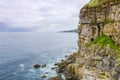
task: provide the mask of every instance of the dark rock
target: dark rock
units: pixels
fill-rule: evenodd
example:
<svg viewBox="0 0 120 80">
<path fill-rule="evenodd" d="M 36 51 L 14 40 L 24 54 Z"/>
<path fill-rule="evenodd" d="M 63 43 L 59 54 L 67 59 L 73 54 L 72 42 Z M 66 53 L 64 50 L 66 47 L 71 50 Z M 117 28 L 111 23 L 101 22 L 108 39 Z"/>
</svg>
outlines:
<svg viewBox="0 0 120 80">
<path fill-rule="evenodd" d="M 51 70 L 53 70 L 57 69 L 57 67 L 52 67 Z"/>
<path fill-rule="evenodd" d="M 46 67 L 46 64 L 45 64 L 41 66 L 43 67 L 42 68 Z"/>
<path fill-rule="evenodd" d="M 69 57 L 67 56 L 69 55 L 65 55 L 65 58 Z"/>
<path fill-rule="evenodd" d="M 49 72 L 45 72 L 45 74 L 49 74 Z"/>
<path fill-rule="evenodd" d="M 55 63 L 54 66 L 57 66 L 58 64 L 59 63 Z"/>
<path fill-rule="evenodd" d="M 65 61 L 63 59 L 60 61 Z"/>
<path fill-rule="evenodd" d="M 36 69 L 41 67 L 41 65 L 37 64 L 36 64 L 32 66 Z"/>
</svg>

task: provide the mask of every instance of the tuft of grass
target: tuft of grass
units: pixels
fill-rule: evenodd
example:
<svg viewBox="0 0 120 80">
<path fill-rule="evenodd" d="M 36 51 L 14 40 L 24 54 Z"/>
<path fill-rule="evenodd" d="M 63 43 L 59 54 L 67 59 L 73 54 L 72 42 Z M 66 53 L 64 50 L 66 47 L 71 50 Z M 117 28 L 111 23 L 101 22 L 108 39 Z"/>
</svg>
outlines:
<svg viewBox="0 0 120 80">
<path fill-rule="evenodd" d="M 92 44 L 96 44 L 101 45 L 102 48 L 104 48 L 109 44 L 112 49 L 117 48 L 115 46 L 115 42 L 109 37 L 105 35 L 102 35 L 98 37 L 92 42 Z"/>
<path fill-rule="evenodd" d="M 109 43 L 109 47 L 114 50 L 117 50 L 118 52 L 117 56 L 115 57 L 120 58 L 120 47 L 116 46 L 115 43 L 117 42 L 114 41 L 109 37 L 105 35 L 102 35 L 98 37 L 89 45 L 95 44 L 98 45 L 100 45 L 101 48 L 105 48 Z"/>
</svg>

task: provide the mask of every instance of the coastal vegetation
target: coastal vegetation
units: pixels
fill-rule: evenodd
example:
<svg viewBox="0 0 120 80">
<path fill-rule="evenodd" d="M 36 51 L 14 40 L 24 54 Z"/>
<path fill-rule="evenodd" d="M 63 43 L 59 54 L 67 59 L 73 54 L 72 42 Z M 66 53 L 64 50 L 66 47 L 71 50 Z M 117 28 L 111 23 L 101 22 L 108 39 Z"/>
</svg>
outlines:
<svg viewBox="0 0 120 80">
<path fill-rule="evenodd" d="M 120 58 L 120 46 L 117 46 L 115 41 L 113 41 L 110 37 L 105 35 L 102 35 L 98 37 L 92 42 L 91 43 L 91 44 L 95 44 L 98 45 L 103 49 L 107 47 L 108 45 L 111 49 L 116 50 L 117 50 L 118 53 L 117 56 L 118 57 Z"/>
<path fill-rule="evenodd" d="M 116 3 L 120 2 L 120 0 L 89 0 L 91 1 L 84 6 L 87 7 L 95 7 L 100 6 L 104 3 L 108 2 L 112 2 Z"/>
</svg>

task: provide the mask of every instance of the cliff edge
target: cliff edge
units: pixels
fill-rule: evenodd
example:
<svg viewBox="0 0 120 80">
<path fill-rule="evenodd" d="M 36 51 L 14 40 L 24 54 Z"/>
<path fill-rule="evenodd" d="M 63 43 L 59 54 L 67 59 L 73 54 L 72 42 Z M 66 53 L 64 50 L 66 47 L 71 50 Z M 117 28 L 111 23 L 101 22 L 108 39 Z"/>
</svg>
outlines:
<svg viewBox="0 0 120 80">
<path fill-rule="evenodd" d="M 78 27 L 78 47 L 79 47 L 78 51 L 72 54 L 64 61 L 58 64 L 59 70 L 59 72 L 64 74 L 66 79 L 67 80 L 120 80 L 120 0 L 91 0 L 90 2 L 83 7 L 80 11 L 80 19 Z"/>
</svg>

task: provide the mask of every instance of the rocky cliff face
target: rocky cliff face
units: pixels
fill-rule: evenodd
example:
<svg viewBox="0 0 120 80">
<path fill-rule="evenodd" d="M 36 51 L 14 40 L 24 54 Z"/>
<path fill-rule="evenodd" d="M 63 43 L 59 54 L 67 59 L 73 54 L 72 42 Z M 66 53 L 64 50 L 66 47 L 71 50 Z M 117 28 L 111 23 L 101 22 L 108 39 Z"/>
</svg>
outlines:
<svg viewBox="0 0 120 80">
<path fill-rule="evenodd" d="M 78 28 L 78 30 L 79 40 L 84 39 L 85 44 L 91 42 L 91 40 L 96 38 L 101 35 L 104 34 L 111 37 L 112 39 L 116 41 L 119 46 L 120 42 L 120 1 L 118 0 L 118 2 L 113 2 L 116 0 L 107 0 L 107 1 L 101 4 L 102 5 L 94 6 L 91 7 L 87 6 L 83 7 L 80 12 L 80 22 Z M 81 43 L 80 40 L 79 43 Z M 95 4 L 94 2 L 93 4 Z M 80 45 L 79 47 L 81 47 Z"/>
<path fill-rule="evenodd" d="M 80 21 L 78 27 L 78 42 L 79 50 L 75 53 L 69 56 L 66 60 L 62 62 L 58 65 L 60 69 L 59 68 L 59 72 L 65 73 L 64 74 L 67 80 L 120 80 L 120 0 L 91 0 L 88 4 L 83 7 L 80 12 Z"/>
</svg>

